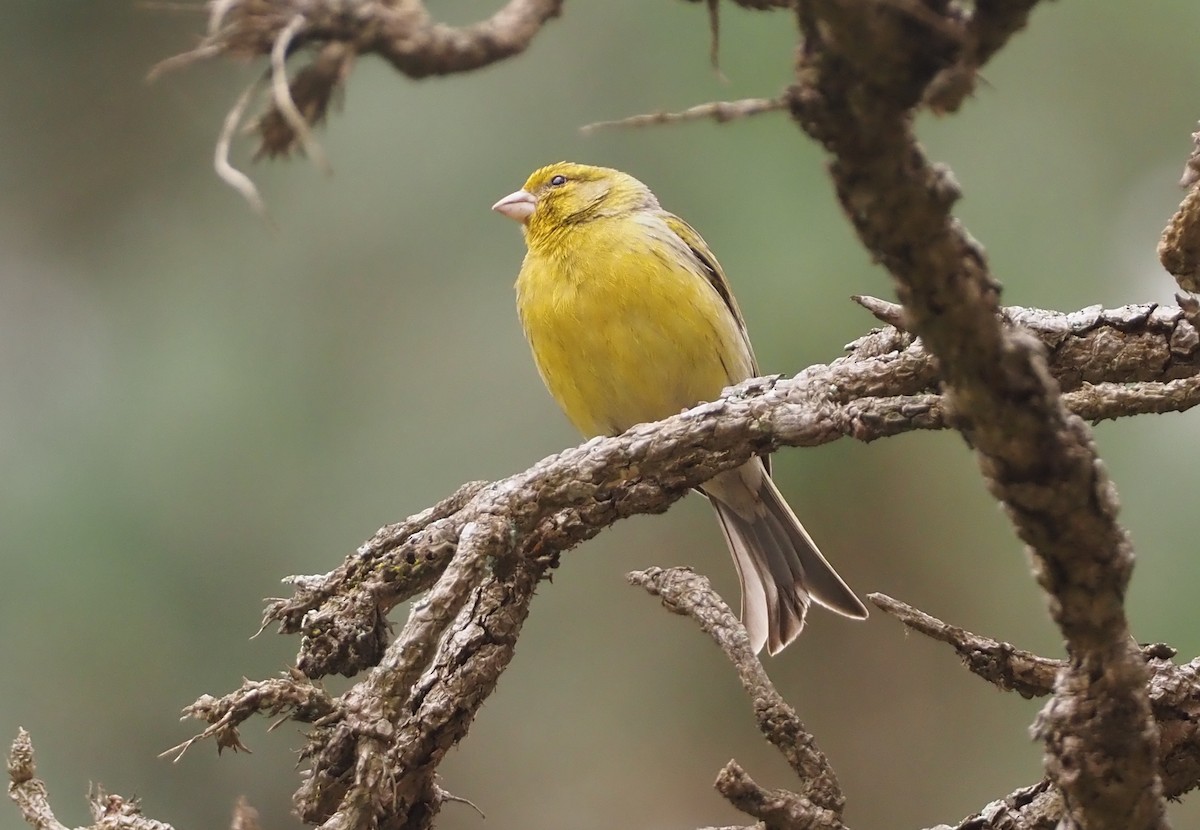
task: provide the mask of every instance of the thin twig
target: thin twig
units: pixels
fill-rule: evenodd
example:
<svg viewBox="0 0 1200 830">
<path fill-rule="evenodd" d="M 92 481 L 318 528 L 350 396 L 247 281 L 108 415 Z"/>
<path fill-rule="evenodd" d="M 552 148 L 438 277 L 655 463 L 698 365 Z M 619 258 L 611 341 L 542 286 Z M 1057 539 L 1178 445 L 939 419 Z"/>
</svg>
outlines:
<svg viewBox="0 0 1200 830">
<path fill-rule="evenodd" d="M 480 818 L 486 820 L 486 815 L 476 804 L 467 798 L 455 795 L 443 789 L 439 788 L 439 795 L 443 801 L 464 804 L 470 807 L 478 814 Z"/>
<path fill-rule="evenodd" d="M 264 202 L 256 186 L 246 174 L 232 166 L 229 160 L 230 150 L 233 138 L 254 95 L 261 87 L 264 81 L 261 76 L 244 90 L 226 116 L 214 152 L 214 169 L 220 178 L 241 194 L 255 212 L 269 224 L 273 224 Z"/>
<path fill-rule="evenodd" d="M 271 55 L 273 99 L 276 107 L 294 134 L 307 156 L 324 174 L 332 174 L 332 169 L 323 150 L 317 141 L 306 119 L 297 108 L 290 91 L 286 68 L 286 61 L 292 40 L 305 28 L 306 20 L 302 14 L 295 14 L 275 40 Z"/>
<path fill-rule="evenodd" d="M 147 83 L 152 83 L 164 74 L 180 69 L 189 65 L 213 58 L 222 53 L 221 47 L 215 44 L 207 43 L 201 45 L 194 49 L 164 59 L 155 64 L 148 72 L 145 79 Z"/>
<path fill-rule="evenodd" d="M 721 70 L 719 59 L 720 22 L 719 15 L 719 0 L 706 0 L 711 35 L 710 46 L 710 63 L 719 80 L 728 84 L 728 79 Z"/>
<path fill-rule="evenodd" d="M 866 597 L 869 601 L 913 630 L 953 647 L 969 670 L 1006 691 L 1015 691 L 1025 698 L 1040 697 L 1051 693 L 1056 676 L 1063 666 L 1063 661 L 1048 659 L 999 641 L 977 635 L 946 623 L 907 604 L 880 593 L 871 593 Z"/>
<path fill-rule="evenodd" d="M 336 703 L 324 689 L 309 680 L 293 669 L 281 677 L 260 681 L 244 680 L 241 688 L 220 698 L 204 695 L 183 710 L 181 720 L 195 719 L 205 721 L 211 724 L 204 731 L 181 743 L 162 752 L 158 756 L 178 762 L 185 752 L 198 741 L 215 737 L 219 751 L 226 748 L 242 752 L 250 751 L 240 740 L 238 725 L 258 713 L 278 714 L 285 711 L 288 717 L 298 722 L 319 724 L 337 718 L 341 713 Z"/>
<path fill-rule="evenodd" d="M 712 119 L 720 123 L 786 109 L 787 104 L 784 98 L 749 98 L 733 101 L 720 101 L 701 104 L 679 112 L 662 111 L 655 113 L 641 114 L 615 120 L 590 123 L 580 128 L 581 133 L 587 134 L 603 129 L 618 127 L 641 127 L 665 124 L 673 124 L 704 119 Z"/>
</svg>

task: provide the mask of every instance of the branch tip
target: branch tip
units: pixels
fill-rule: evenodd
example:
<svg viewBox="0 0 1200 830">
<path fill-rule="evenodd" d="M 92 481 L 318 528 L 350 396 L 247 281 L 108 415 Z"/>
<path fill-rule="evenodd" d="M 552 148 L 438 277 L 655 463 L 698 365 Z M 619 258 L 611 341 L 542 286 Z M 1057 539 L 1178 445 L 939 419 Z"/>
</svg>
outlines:
<svg viewBox="0 0 1200 830">
<path fill-rule="evenodd" d="M 1064 661 L 1047 659 L 1000 641 L 974 634 L 964 629 L 950 625 L 912 606 L 881 593 L 868 594 L 868 600 L 886 613 L 903 623 L 907 628 L 953 647 L 968 670 L 1005 691 L 1014 691 L 1026 698 L 1040 697 L 1052 693 L 1058 672 L 1065 666 Z"/>
<path fill-rule="evenodd" d="M 164 59 L 153 65 L 145 77 L 145 83 L 152 83 L 164 75 L 183 68 L 192 64 L 215 58 L 221 54 L 221 48 L 214 44 L 202 44 L 196 48 Z"/>
<path fill-rule="evenodd" d="M 309 123 L 297 106 L 291 91 L 286 70 L 286 61 L 293 39 L 306 29 L 307 21 L 303 14 L 296 13 L 280 32 L 275 41 L 270 55 L 273 98 L 275 109 L 282 117 L 306 155 L 320 171 L 328 175 L 332 173 L 332 169 L 322 148 L 315 138 Z"/>
<path fill-rule="evenodd" d="M 904 324 L 904 306 L 867 295 L 852 295 L 851 299 L 872 314 L 876 319 L 901 331 L 905 331 Z"/>
<path fill-rule="evenodd" d="M 256 186 L 248 175 L 234 167 L 229 160 L 232 141 L 255 93 L 259 90 L 264 80 L 260 78 L 246 87 L 226 116 L 214 150 L 214 170 L 225 183 L 241 194 L 254 212 L 272 228 L 274 224 L 264 202 Z"/>
<path fill-rule="evenodd" d="M 581 127 L 580 132 L 586 135 L 603 129 L 616 128 L 636 128 L 659 125 L 680 123 L 705 119 L 711 119 L 719 123 L 723 123 L 764 113 L 780 111 L 787 107 L 786 99 L 781 98 L 750 98 L 731 101 L 719 101 L 702 104 L 677 112 L 660 111 L 655 113 L 635 115 L 620 119 L 590 123 Z"/>
</svg>

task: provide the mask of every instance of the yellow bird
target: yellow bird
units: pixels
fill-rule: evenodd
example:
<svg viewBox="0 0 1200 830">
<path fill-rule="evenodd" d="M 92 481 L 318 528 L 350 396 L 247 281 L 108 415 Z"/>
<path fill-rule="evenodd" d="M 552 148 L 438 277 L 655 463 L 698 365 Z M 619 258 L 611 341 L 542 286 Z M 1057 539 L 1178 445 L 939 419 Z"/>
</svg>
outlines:
<svg viewBox="0 0 1200 830">
<path fill-rule="evenodd" d="M 741 315 L 719 264 L 700 235 L 684 221 L 662 209 L 653 193 L 641 181 L 614 169 L 564 162 L 537 169 L 519 190 L 498 201 L 492 209 L 521 223 L 528 250 L 516 282 L 518 309 L 540 376 L 568 418 L 585 436 L 616 435 L 638 423 L 662 419 L 720 395 L 722 389 L 759 373 Z M 766 460 L 757 458 L 719 475 L 700 488 L 714 506 L 741 581 L 743 622 L 756 653 L 765 645 L 773 656 L 801 632 L 810 600 L 849 618 L 866 618 L 866 608 L 823 557 L 773 483 Z"/>
</svg>

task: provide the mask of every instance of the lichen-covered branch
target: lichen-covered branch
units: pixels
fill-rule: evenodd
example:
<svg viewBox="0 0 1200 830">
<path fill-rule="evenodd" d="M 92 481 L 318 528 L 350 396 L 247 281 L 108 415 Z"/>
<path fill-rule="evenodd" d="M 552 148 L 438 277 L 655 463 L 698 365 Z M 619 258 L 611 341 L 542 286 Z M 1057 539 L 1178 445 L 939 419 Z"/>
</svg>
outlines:
<svg viewBox="0 0 1200 830">
<path fill-rule="evenodd" d="M 315 726 L 305 753 L 311 770 L 296 797 L 298 811 L 308 822 L 336 829 L 372 821 L 425 828 L 447 796 L 432 778 L 441 755 L 464 735 L 475 713 L 510 660 L 535 587 L 560 554 L 627 515 L 663 511 L 699 482 L 752 456 L 785 445 L 816 445 L 848 436 L 868 441 L 911 429 L 944 429 L 949 423 L 937 361 L 913 335 L 887 326 L 858 339 L 832 364 L 813 366 L 792 378 L 756 378 L 730 390 L 725 397 L 656 424 L 639 425 L 620 437 L 594 439 L 500 482 L 468 484 L 442 502 L 403 522 L 380 529 L 331 574 L 291 578 L 296 595 L 270 604 L 263 622 L 303 636 L 295 675 L 254 683 L 219 699 L 205 696 L 184 713 L 210 724 L 199 737 L 213 737 L 220 746 L 241 747 L 236 727 L 257 712 L 286 715 Z M 1180 308 L 1134 306 L 1069 314 L 1006 308 L 1003 319 L 1021 321 L 1046 344 L 1054 372 L 1074 389 L 1067 396 L 1113 392 L 1105 418 L 1161 407 L 1162 396 L 1140 396 L 1146 389 L 1188 384 L 1178 409 L 1200 403 L 1200 369 L 1186 334 L 1192 319 Z M 840 790 L 796 720 L 789 729 L 754 668 L 758 662 L 744 648 L 738 667 L 756 705 L 757 716 L 809 788 L 785 806 L 764 790 L 748 802 L 798 816 L 810 807 L 825 816 L 840 815 Z M 335 700 L 308 679 L 332 673 L 356 675 L 368 670 L 367 678 Z M 387 614 L 397 603 L 428 589 L 396 639 L 389 638 Z M 741 628 L 715 605 L 706 624 L 720 643 L 736 643 Z M 730 790 L 748 798 L 747 778 L 732 776 Z M 380 786 L 387 769 L 406 769 L 404 779 Z M 878 316 L 895 313 L 887 304 L 869 301 Z"/>
<path fill-rule="evenodd" d="M 257 714 L 274 716 L 286 711 L 288 719 L 304 723 L 318 723 L 338 713 L 338 705 L 324 690 L 295 670 L 279 678 L 263 681 L 244 680 L 240 689 L 219 699 L 208 695 L 203 696 L 183 710 L 183 719 L 191 718 L 207 721 L 211 726 L 191 739 L 161 753 L 159 757 L 170 757 L 177 760 L 197 741 L 211 738 L 215 740 L 219 752 L 227 748 L 236 751 L 246 751 L 237 729 L 240 724 Z"/>
<path fill-rule="evenodd" d="M 944 622 L 913 607 L 885 595 L 876 593 L 868 595 L 868 599 L 880 609 L 899 620 L 907 627 L 935 640 L 952 646 L 968 670 L 994 684 L 1003 691 L 1014 691 L 1026 698 L 1045 696 L 1051 693 L 1056 676 L 1063 667 L 1063 661 L 1045 658 L 998 641 L 972 633 Z"/>
<path fill-rule="evenodd" d="M 362 827 L 427 828 L 448 796 L 434 780 L 439 761 L 466 733 L 474 717 L 510 661 L 535 588 L 550 562 L 527 549 L 513 550 L 516 539 L 500 519 L 468 525 L 447 574 L 413 612 L 404 630 L 386 651 L 380 664 L 341 698 L 339 716 L 325 719 L 310 735 L 304 754 L 312 769 L 295 797 L 297 812 L 304 821 L 331 830 L 355 830 Z"/>
<path fill-rule="evenodd" d="M 989 491 L 1005 506 L 1018 534 L 1029 546 L 1053 616 L 1068 643 L 1070 661 L 1039 721 L 1047 771 L 1065 796 L 1067 822 L 1099 830 L 1166 827 L 1165 810 L 1156 761 L 1157 734 L 1146 694 L 1147 671 L 1131 640 L 1122 604 L 1134 561 L 1130 541 L 1116 519 L 1117 495 L 1099 460 L 1087 424 L 1069 411 L 1049 370 L 1044 345 L 1019 329 L 1004 326 L 997 315 L 999 286 L 988 267 L 983 249 L 950 213 L 960 191 L 948 168 L 929 162 L 913 134 L 912 116 L 939 72 L 961 60 L 963 43 L 935 27 L 913 27 L 901 12 L 863 15 L 858 4 L 829 0 L 805 0 L 796 12 L 804 38 L 789 96 L 795 121 L 830 152 L 830 172 L 840 201 L 865 247 L 891 272 L 909 327 L 938 360 L 953 421 L 976 452 Z"/>
<path fill-rule="evenodd" d="M 1158 727 L 1157 764 L 1165 796 L 1177 799 L 1200 785 L 1200 657 L 1182 666 L 1174 665 L 1175 650 L 1163 644 L 1149 644 L 1137 649 L 1150 674 L 1146 693 Z M 1069 661 L 1048 659 L 946 623 L 907 604 L 881 594 L 873 594 L 868 597 L 879 608 L 903 623 L 906 627 L 953 647 L 969 671 L 1007 691 L 1016 691 L 1026 698 L 1053 694 L 1058 674 L 1071 670 Z M 968 830 L 1047 830 L 1058 827 L 1064 813 L 1061 794 L 1046 780 L 987 805 L 981 812 L 964 820 L 958 827 Z"/>
<path fill-rule="evenodd" d="M 28 732 L 22 728 L 11 746 L 7 761 L 9 784 L 8 789 L 9 797 L 15 802 L 26 821 L 38 830 L 66 830 L 65 826 L 57 820 L 49 803 L 48 792 L 45 783 L 36 777 L 36 767 L 31 739 Z"/>
<path fill-rule="evenodd" d="M 1133 562 L 1131 543 L 1116 520 L 1117 496 L 1096 453 L 1086 421 L 1188 409 L 1200 401 L 1200 303 L 1092 308 L 1069 314 L 999 306 L 999 289 L 982 248 L 950 213 L 960 191 L 949 170 L 928 160 L 913 133 L 913 115 L 922 107 L 941 113 L 957 110 L 974 90 L 978 71 L 1026 23 L 1038 0 L 734 0 L 747 9 L 791 9 L 801 30 L 794 80 L 783 95 L 631 119 L 626 124 L 667 123 L 703 116 L 724 120 L 783 108 L 828 151 L 837 196 L 868 252 L 893 275 L 901 304 L 859 300 L 889 326 L 856 340 L 842 358 L 786 378 L 755 378 L 688 412 L 562 452 L 502 481 L 468 484 L 432 509 L 380 530 L 330 574 L 293 578 L 294 596 L 271 603 L 262 622 L 302 636 L 295 672 L 190 706 L 219 747 L 241 747 L 237 725 L 259 711 L 313 724 L 304 756 L 310 770 L 295 798 L 301 818 L 333 830 L 427 828 L 448 795 L 434 777 L 439 761 L 462 737 L 511 658 L 535 588 L 564 552 L 626 516 L 664 511 L 693 487 L 757 454 L 851 437 L 865 442 L 916 429 L 957 428 L 977 454 L 985 480 L 1027 545 L 1068 651 L 1066 661 L 1052 661 L 964 631 L 884 597 L 873 598 L 911 627 L 953 645 L 972 671 L 1024 696 L 1052 694 L 1036 728 L 1046 747 L 1047 780 L 994 802 L 959 826 L 1013 830 L 1058 827 L 1147 830 L 1165 827 L 1163 795 L 1179 795 L 1200 781 L 1196 729 L 1200 696 L 1195 664 L 1176 668 L 1164 651 L 1134 647 L 1122 605 Z M 287 154 L 298 148 L 319 164 L 324 156 L 312 133 L 360 55 L 378 55 L 410 78 L 466 71 L 521 53 L 562 6 L 562 0 L 510 0 L 486 20 L 462 28 L 438 24 L 419 0 L 209 0 L 209 27 L 197 47 L 160 68 L 225 56 L 263 60 L 265 74 L 234 104 L 218 142 L 215 165 L 220 175 L 261 210 L 262 202 L 251 180 L 229 163 L 229 147 L 256 91 L 270 90 L 270 106 L 256 123 L 263 155 Z M 717 787 L 731 802 L 772 828 L 841 828 L 844 799 L 835 775 L 796 715 L 775 693 L 729 609 L 695 575 L 650 570 L 635 579 L 693 617 L 727 652 L 754 704 L 760 727 L 790 762 L 801 783 L 796 792 L 763 789 L 733 761 L 718 776 Z M 1193 188 L 1164 236 L 1160 254 L 1185 289 L 1196 287 L 1200 206 Z M 344 696 L 329 697 L 316 682 L 331 672 L 363 677 Z M 393 640 L 386 617 L 397 604 L 426 590 Z M 704 0 L 709 12 L 715 62 L 719 0 Z"/>
<path fill-rule="evenodd" d="M 718 784 L 718 788 L 737 806 L 759 819 L 770 821 L 768 810 L 746 810 L 745 803 L 787 803 L 790 825 L 832 827 L 840 825 L 846 799 L 832 767 L 794 710 L 777 691 L 750 645 L 746 631 L 728 606 L 713 589 L 706 578 L 687 569 L 653 568 L 627 575 L 630 581 L 659 597 L 668 609 L 693 618 L 722 650 L 731 662 L 753 707 L 759 729 L 771 744 L 783 755 L 801 783 L 800 793 L 765 793 L 732 763 L 722 774 L 737 784 L 735 798 Z"/>
<path fill-rule="evenodd" d="M 8 793 L 26 821 L 37 830 L 67 830 L 66 826 L 57 820 L 50 805 L 46 784 L 37 777 L 34 751 L 29 732 L 20 728 L 7 757 Z M 93 822 L 86 830 L 172 830 L 171 825 L 144 816 L 137 800 L 108 793 L 99 788 L 94 788 L 89 795 L 89 807 Z"/>
<path fill-rule="evenodd" d="M 813 446 L 846 437 L 867 441 L 917 429 L 943 429 L 948 423 L 938 364 L 919 339 L 890 327 L 866 335 L 848 346 L 847 355 L 829 364 L 812 366 L 794 377 L 755 379 L 734 388 L 725 398 L 656 424 L 636 427 L 624 436 L 595 440 L 542 461 L 525 472 L 492 484 L 472 482 L 439 504 L 407 520 L 382 528 L 328 575 L 291 578 L 296 594 L 273 602 L 265 611 L 263 625 L 278 623 L 282 632 L 303 634 L 297 667 L 312 678 L 338 672 L 351 676 L 377 663 L 387 642 L 386 615 L 395 605 L 431 587 L 455 552 L 463 526 L 481 516 L 506 516 L 518 536 L 532 536 L 538 549 L 557 553 L 583 541 L 618 519 L 639 512 L 661 512 L 707 476 L 740 463 L 752 454 L 785 446 Z M 1069 392 L 1065 400 L 1092 420 L 1165 410 L 1182 411 L 1200 402 L 1200 357 L 1191 316 L 1179 308 L 1150 305 L 1107 310 L 1093 308 L 1068 314 L 1031 309 L 1005 308 L 1004 319 L 1020 323 L 1043 342 L 1049 357 L 1049 370 Z M 877 313 L 889 313 L 875 300 Z"/>
</svg>

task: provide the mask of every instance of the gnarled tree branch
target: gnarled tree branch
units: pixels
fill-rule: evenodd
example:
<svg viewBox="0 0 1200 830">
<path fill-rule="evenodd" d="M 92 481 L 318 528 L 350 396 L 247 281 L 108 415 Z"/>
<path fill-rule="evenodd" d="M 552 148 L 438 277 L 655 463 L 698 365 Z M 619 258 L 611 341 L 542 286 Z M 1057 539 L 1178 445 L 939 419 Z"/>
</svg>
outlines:
<svg viewBox="0 0 1200 830">
<path fill-rule="evenodd" d="M 801 783 L 800 792 L 763 790 L 735 761 L 730 761 L 718 776 L 715 787 L 738 808 L 774 827 L 799 829 L 808 827 L 841 828 L 845 797 L 832 767 L 794 710 L 778 693 L 750 645 L 746 631 L 727 605 L 711 587 L 707 579 L 687 569 L 652 569 L 627 575 L 630 581 L 662 599 L 664 606 L 673 611 L 691 617 L 717 644 L 731 661 L 752 704 L 760 731 L 785 758 Z"/>
<path fill-rule="evenodd" d="M 270 605 L 264 621 L 304 635 L 296 665 L 308 676 L 369 671 L 365 680 L 339 699 L 289 712 L 295 720 L 317 723 L 305 752 L 312 769 L 297 797 L 298 812 L 308 821 L 338 828 L 369 820 L 389 826 L 426 827 L 445 797 L 431 777 L 442 754 L 464 735 L 474 714 L 510 660 L 536 584 L 561 553 L 625 516 L 663 511 L 696 485 L 758 453 L 852 437 L 867 441 L 914 429 L 940 429 L 950 425 L 937 361 L 910 335 L 890 327 L 870 333 L 849 346 L 847 355 L 830 364 L 811 367 L 793 378 L 758 378 L 732 388 L 723 398 L 654 424 L 639 425 L 619 437 L 594 439 L 500 482 L 467 485 L 442 503 L 404 522 L 383 528 L 328 576 L 295 578 L 296 596 Z M 1147 306 L 1060 314 L 1024 309 L 1004 309 L 1003 320 L 1024 320 L 1047 346 L 1052 368 L 1076 394 L 1098 389 L 1188 384 L 1182 408 L 1200 402 L 1200 368 L 1193 355 L 1171 348 L 1190 319 L 1181 309 Z M 825 817 L 840 815 L 840 789 L 823 783 L 823 758 L 805 760 L 808 742 L 798 721 L 788 735 L 789 759 L 808 788 L 792 799 L 751 788 L 748 777 L 731 768 L 721 779 L 739 804 L 753 805 L 759 818 L 815 821 L 808 805 Z M 261 707 L 276 713 L 279 700 L 305 699 L 295 677 L 284 694 L 264 695 L 256 683 L 218 700 L 201 700 L 187 712 L 215 725 L 204 731 L 234 745 L 236 725 Z M 688 606 L 720 643 L 736 643 L 740 631 L 716 604 Z M 764 702 L 758 718 L 781 723 L 761 689 L 760 666 L 746 652 L 735 660 L 756 701 Z M 389 646 L 386 615 L 400 601 L 432 587 Z M 1105 417 L 1135 413 L 1140 397 L 1124 395 Z M 407 773 L 380 789 L 384 768 Z M 678 598 L 690 592 L 658 586 L 658 592 Z M 888 305 L 873 301 L 877 314 L 891 315 Z"/>
<path fill-rule="evenodd" d="M 1116 520 L 1117 495 L 1098 458 L 1086 423 L 1069 411 L 1049 371 L 1043 345 L 1020 330 L 1003 326 L 997 316 L 999 287 L 988 268 L 984 251 L 950 212 L 960 193 L 949 170 L 927 160 L 912 131 L 912 115 L 940 71 L 955 64 L 963 45 L 932 27 L 915 30 L 901 14 L 862 15 L 856 5 L 833 0 L 808 0 L 797 9 L 804 40 L 790 97 L 796 122 L 830 151 L 830 170 L 839 199 L 864 245 L 891 273 L 910 328 L 938 359 L 955 425 L 975 450 L 989 490 L 1005 507 L 1019 536 L 1028 544 L 1052 614 L 1067 642 L 1071 663 L 1059 675 L 1056 695 L 1042 712 L 1037 733 L 1046 741 L 1045 768 L 1064 795 L 1068 822 L 1098 830 L 1166 827 L 1165 810 L 1156 761 L 1157 734 L 1146 693 L 1147 670 L 1133 646 L 1122 604 L 1134 560 L 1130 541 Z"/>
<path fill-rule="evenodd" d="M 432 586 L 453 554 L 463 526 L 481 516 L 506 516 L 517 535 L 534 535 L 533 548 L 557 554 L 589 538 L 613 521 L 638 512 L 661 512 L 707 476 L 741 463 L 750 455 L 784 446 L 814 446 L 847 437 L 868 441 L 917 429 L 942 429 L 950 425 L 937 362 L 917 338 L 890 327 L 864 336 L 847 347 L 848 354 L 829 364 L 812 366 L 793 378 L 757 378 L 735 387 L 723 398 L 657 424 L 638 426 L 621 437 L 600 439 L 544 460 L 525 472 L 494 484 L 471 483 L 438 505 L 403 522 L 381 528 L 336 570 L 324 576 L 295 577 L 295 596 L 273 602 L 265 611 L 264 626 L 277 621 L 282 632 L 304 634 L 296 665 L 312 678 L 332 673 L 352 675 L 376 663 L 386 640 L 385 615 L 397 604 Z M 1182 412 L 1200 400 L 1200 352 L 1193 341 L 1194 319 L 1182 309 L 1151 304 L 1110 310 L 1095 307 L 1068 314 L 1021 308 L 1004 308 L 1002 318 L 1022 325 L 1045 345 L 1051 373 L 1090 419 L 1112 418 L 1169 408 Z M 872 301 L 877 312 L 886 316 L 894 306 Z"/>
<path fill-rule="evenodd" d="M 208 30 L 196 47 L 159 63 L 149 74 L 151 79 L 179 67 L 220 57 L 245 60 L 269 58 L 273 87 L 272 103 L 256 122 L 260 143 L 257 155 L 286 155 L 298 147 L 306 150 L 320 167 L 328 166 L 309 129 L 324 120 L 334 95 L 345 84 L 357 55 L 377 55 L 412 79 L 472 71 L 523 52 L 547 21 L 559 15 L 564 0 L 511 0 L 486 20 L 458 28 L 436 22 L 420 0 L 210 0 Z M 251 180 L 228 161 L 230 143 L 257 84 L 246 91 L 231 111 L 217 148 L 215 167 L 222 179 L 241 193 L 259 213 L 264 213 L 263 202 Z M 287 58 L 306 48 L 316 53 L 289 81 L 284 70 Z"/>
<path fill-rule="evenodd" d="M 35 757 L 31 738 L 27 731 L 20 728 L 7 756 L 8 792 L 27 822 L 37 830 L 68 830 L 55 816 L 49 802 L 47 786 L 36 775 Z M 137 799 L 129 799 L 94 788 L 89 795 L 89 806 L 93 822 L 86 830 L 172 830 L 171 825 L 143 816 Z"/>
<path fill-rule="evenodd" d="M 1176 799 L 1200 786 L 1200 690 L 1200 657 L 1182 666 L 1174 665 L 1175 650 L 1163 644 L 1141 646 L 1138 653 L 1148 670 L 1147 694 L 1158 728 L 1157 764 L 1165 796 Z M 1054 694 L 1059 674 L 1070 669 L 1070 662 L 1044 658 L 1002 642 L 971 633 L 880 593 L 868 597 L 874 604 L 915 631 L 952 646 L 969 671 L 1007 691 L 1016 691 L 1026 698 Z M 1017 791 L 987 807 L 958 825 L 965 830 L 1028 830 L 1057 827 L 1063 815 L 1063 803 L 1049 779 Z"/>
<path fill-rule="evenodd" d="M 424 513 L 382 529 L 329 575 L 294 578 L 295 595 L 270 605 L 263 622 L 303 636 L 295 672 L 190 706 L 220 746 L 240 747 L 236 726 L 257 711 L 313 724 L 305 754 L 310 770 L 295 799 L 302 819 L 329 828 L 425 828 L 448 797 L 433 776 L 442 757 L 462 736 L 509 661 L 536 586 L 563 552 L 625 516 L 664 511 L 689 489 L 757 454 L 851 437 L 867 441 L 916 429 L 957 428 L 976 452 L 986 481 L 1030 549 L 1069 658 L 1052 662 L 907 611 L 909 623 L 954 645 L 973 670 L 1023 694 L 1054 693 L 1039 722 L 1048 779 L 989 805 L 963 828 L 1159 828 L 1165 826 L 1162 796 L 1182 793 L 1200 781 L 1196 734 L 1197 669 L 1133 647 L 1122 605 L 1133 562 L 1131 545 L 1116 519 L 1116 495 L 1096 454 L 1086 420 L 1187 409 L 1200 400 L 1198 304 L 1082 310 L 1073 314 L 998 308 L 999 287 L 979 246 L 950 212 L 960 192 L 949 170 L 927 160 L 912 131 L 913 115 L 923 105 L 941 113 L 957 109 L 975 87 L 977 71 L 1025 24 L 1037 0 L 736 0 L 743 7 L 792 9 L 802 34 L 794 79 L 781 99 L 797 123 L 828 150 L 836 193 L 865 247 L 893 275 L 901 305 L 864 301 L 889 327 L 856 340 L 845 357 L 788 378 L 753 379 L 681 415 L 565 451 L 503 481 L 471 484 Z M 563 0 L 512 0 L 487 20 L 460 29 L 436 23 L 418 0 L 211 0 L 208 30 L 196 48 L 159 68 L 222 56 L 270 59 L 271 106 L 258 122 L 262 153 L 320 152 L 311 135 L 359 54 L 377 54 L 411 78 L 467 71 L 522 52 Z M 763 790 L 734 762 L 721 771 L 717 787 L 741 809 L 774 827 L 840 827 L 844 799 L 832 770 L 790 708 L 775 696 L 727 608 L 690 577 L 658 573 L 638 578 L 695 618 L 729 652 L 756 704 L 756 715 L 802 779 L 798 792 Z M 1194 287 L 1196 211 L 1192 192 L 1164 240 L 1163 258 L 1185 287 Z M 253 201 L 253 183 L 228 163 L 228 148 L 258 83 L 235 104 L 218 145 L 216 168 Z M 346 694 L 331 698 L 312 681 L 333 672 L 366 676 Z M 394 640 L 386 616 L 400 602 L 428 590 Z M 717 117 L 775 107 L 771 98 L 749 106 L 700 108 Z M 286 62 L 303 51 L 314 57 L 289 79 Z M 708 0 L 715 40 L 716 0 Z"/>
</svg>

